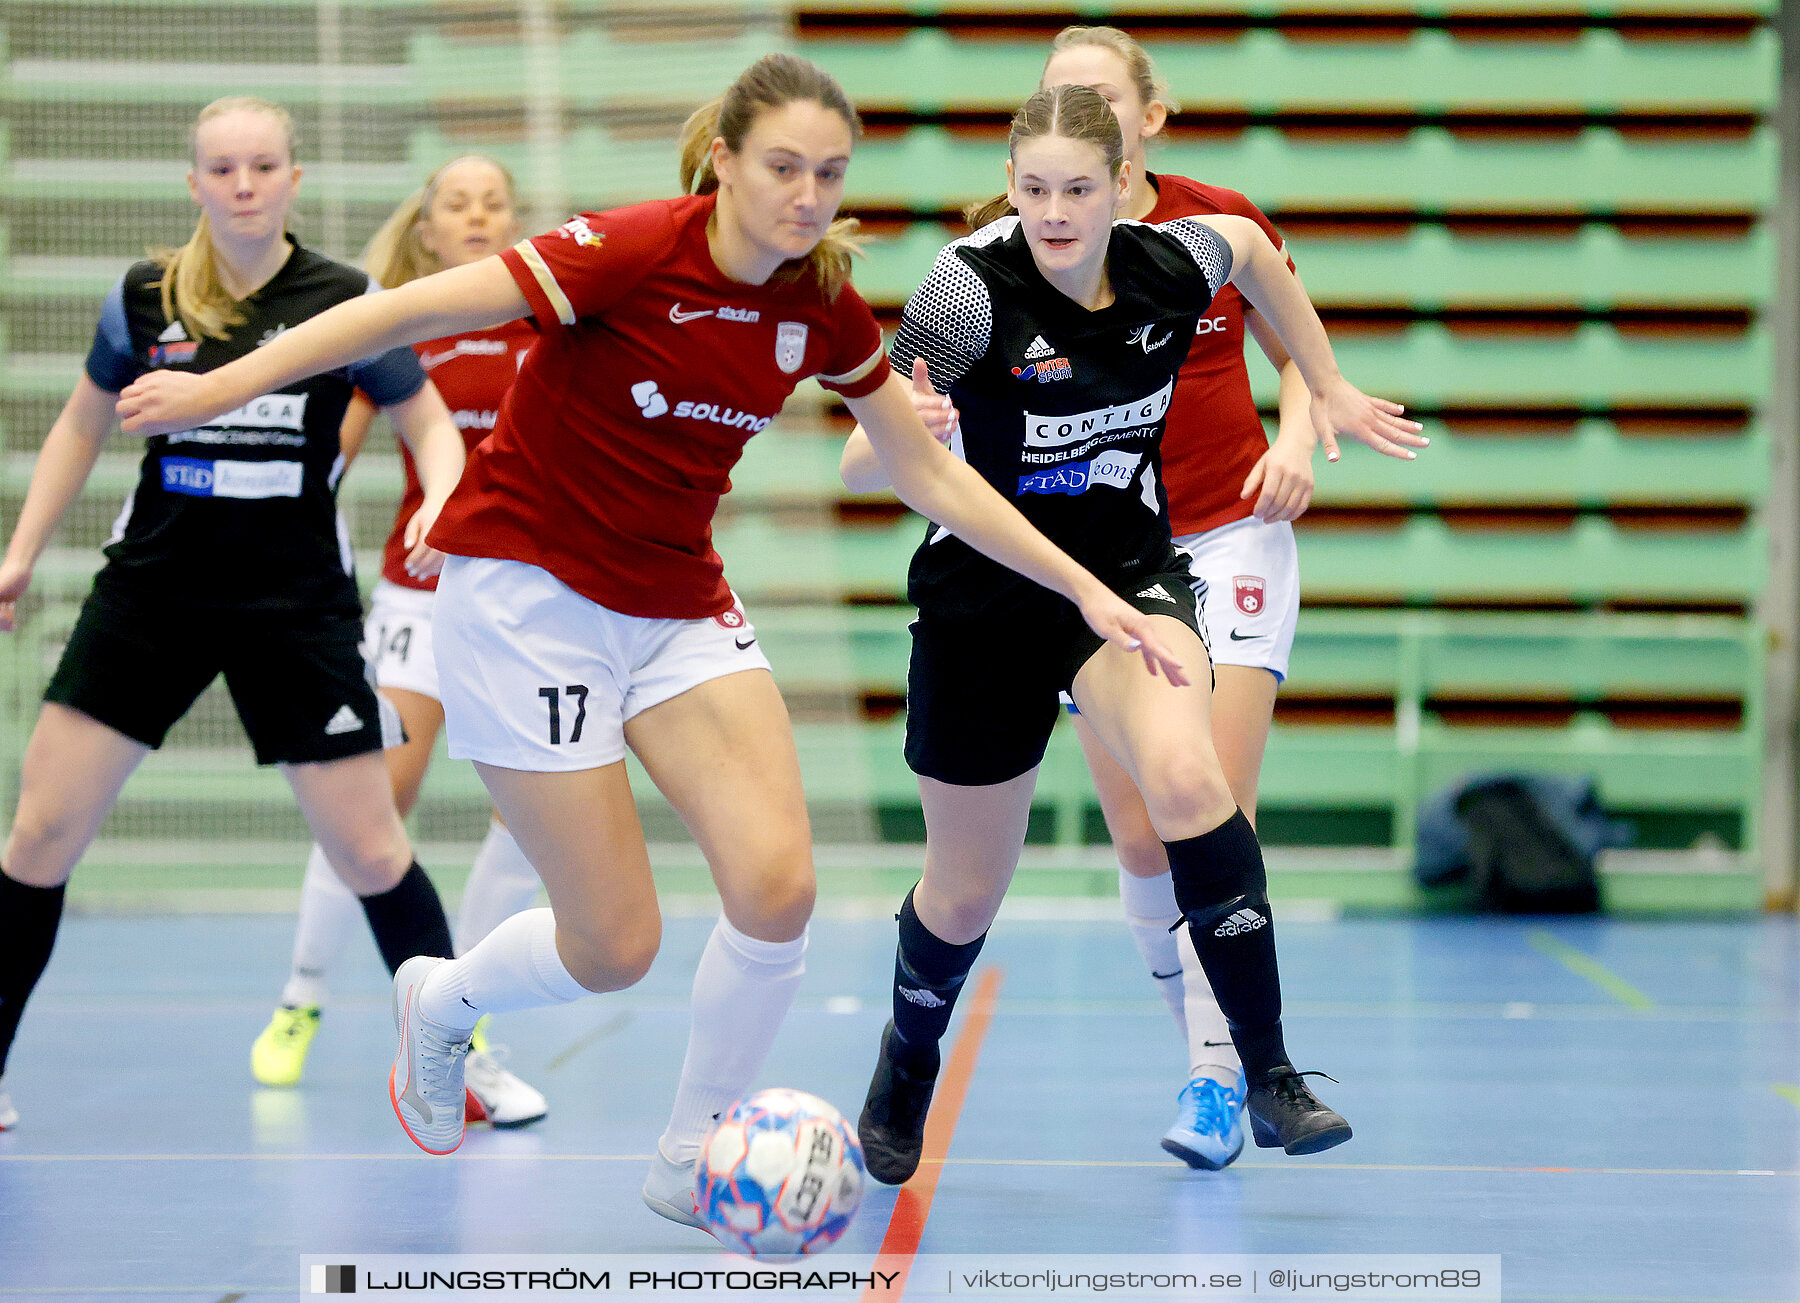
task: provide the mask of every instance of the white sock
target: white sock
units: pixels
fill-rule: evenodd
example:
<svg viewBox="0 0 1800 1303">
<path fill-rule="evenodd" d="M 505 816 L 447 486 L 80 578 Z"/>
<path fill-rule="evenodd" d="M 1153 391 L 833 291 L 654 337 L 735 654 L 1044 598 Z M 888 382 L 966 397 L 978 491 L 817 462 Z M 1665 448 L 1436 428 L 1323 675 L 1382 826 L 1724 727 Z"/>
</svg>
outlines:
<svg viewBox="0 0 1800 1303">
<path fill-rule="evenodd" d="M 427 1020 L 455 1031 L 469 1033 L 482 1015 L 570 1002 L 590 993 L 566 970 L 557 951 L 555 917 L 549 908 L 535 908 L 507 917 L 463 957 L 446 962 L 435 968 L 420 993 L 420 1011 Z"/>
<path fill-rule="evenodd" d="M 678 1163 L 691 1161 L 718 1115 L 744 1096 L 762 1065 L 804 973 L 807 935 L 785 942 L 765 942 L 743 935 L 722 916 L 713 930 L 696 971 L 692 999 L 690 1036 L 669 1124 L 660 1141 L 663 1154 Z"/>
<path fill-rule="evenodd" d="M 541 880 L 510 832 L 497 820 L 493 820 L 478 851 L 463 892 L 455 931 L 456 953 L 464 955 L 504 920 L 535 904 Z"/>
<path fill-rule="evenodd" d="M 309 853 L 304 874 L 289 975 L 281 996 L 281 1004 L 294 1006 L 323 1005 L 327 1000 L 326 974 L 340 963 L 350 937 L 366 930 L 365 914 L 356 895 L 342 882 L 316 843 Z"/>
<path fill-rule="evenodd" d="M 1182 928 L 1176 934 L 1186 993 L 1186 1020 L 1189 1041 L 1190 1079 L 1205 1077 L 1234 1088 L 1242 1065 L 1226 1021 L 1198 959 L 1187 928 Z"/>
<path fill-rule="evenodd" d="M 1178 953 L 1176 940 L 1179 930 L 1170 931 L 1181 916 L 1176 902 L 1170 872 L 1148 879 L 1136 877 L 1121 867 L 1119 871 L 1120 896 L 1128 926 L 1138 950 L 1174 1018 L 1184 1043 L 1188 1038 L 1188 1026 L 1184 1006 L 1183 965 Z"/>
</svg>

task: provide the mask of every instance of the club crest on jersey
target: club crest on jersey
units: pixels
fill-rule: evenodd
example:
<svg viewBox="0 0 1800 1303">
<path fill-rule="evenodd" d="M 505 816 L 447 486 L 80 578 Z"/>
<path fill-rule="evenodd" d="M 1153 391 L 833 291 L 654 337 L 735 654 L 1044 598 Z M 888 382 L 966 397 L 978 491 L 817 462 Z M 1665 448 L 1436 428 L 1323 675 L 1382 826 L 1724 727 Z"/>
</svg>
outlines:
<svg viewBox="0 0 1800 1303">
<path fill-rule="evenodd" d="M 598 248 L 604 243 L 604 232 L 597 232 L 592 229 L 583 217 L 576 216 L 557 229 L 566 238 L 572 239 L 580 246 Z"/>
<path fill-rule="evenodd" d="M 723 628 L 734 630 L 742 628 L 746 623 L 746 616 L 734 597 L 733 607 L 714 615 L 712 619 Z"/>
<path fill-rule="evenodd" d="M 776 363 L 784 373 L 791 374 L 799 370 L 804 360 L 807 341 L 808 328 L 806 324 L 797 322 L 779 322 L 777 329 L 775 347 Z"/>
<path fill-rule="evenodd" d="M 1029 380 L 1034 378 L 1041 383 L 1072 378 L 1072 368 L 1068 358 L 1059 357 L 1028 364 L 1021 368 L 1012 368 L 1013 376 L 1022 380 Z"/>
<path fill-rule="evenodd" d="M 1235 605 L 1246 616 L 1255 616 L 1262 612 L 1265 605 L 1265 582 L 1263 577 L 1240 575 L 1233 578 L 1233 588 Z"/>
</svg>

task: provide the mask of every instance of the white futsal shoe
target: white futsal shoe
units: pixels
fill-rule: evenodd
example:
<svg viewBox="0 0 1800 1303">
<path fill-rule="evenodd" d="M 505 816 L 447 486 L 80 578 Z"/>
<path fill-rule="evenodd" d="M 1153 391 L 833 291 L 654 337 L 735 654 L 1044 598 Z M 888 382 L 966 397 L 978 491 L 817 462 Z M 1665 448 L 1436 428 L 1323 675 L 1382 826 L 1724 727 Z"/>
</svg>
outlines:
<svg viewBox="0 0 1800 1303">
<path fill-rule="evenodd" d="M 478 1025 L 466 1063 L 465 1084 L 473 1102 L 467 1113 L 467 1122 L 486 1121 L 496 1128 L 504 1129 L 524 1127 L 547 1116 L 547 1102 L 543 1094 L 501 1065 L 506 1052 L 506 1046 L 488 1044 Z"/>
<path fill-rule="evenodd" d="M 419 995 L 429 974 L 446 960 L 418 955 L 402 964 L 394 978 L 393 1011 L 399 1038 L 396 1057 L 390 1073 L 390 1101 L 406 1134 L 425 1152 L 438 1155 L 453 1153 L 462 1143 L 465 1126 L 465 1096 L 464 1065 L 470 1046 L 470 1037 L 426 1020 L 419 1009 Z"/>
<path fill-rule="evenodd" d="M 16 1127 L 19 1121 L 19 1114 L 11 1103 L 10 1098 L 4 1088 L 4 1078 L 0 1076 L 0 1132 Z"/>
<path fill-rule="evenodd" d="M 698 1155 L 683 1165 L 665 1155 L 660 1140 L 642 1192 L 643 1201 L 651 1210 L 672 1221 L 704 1231 L 706 1227 L 698 1214 L 695 1195 Z"/>
</svg>

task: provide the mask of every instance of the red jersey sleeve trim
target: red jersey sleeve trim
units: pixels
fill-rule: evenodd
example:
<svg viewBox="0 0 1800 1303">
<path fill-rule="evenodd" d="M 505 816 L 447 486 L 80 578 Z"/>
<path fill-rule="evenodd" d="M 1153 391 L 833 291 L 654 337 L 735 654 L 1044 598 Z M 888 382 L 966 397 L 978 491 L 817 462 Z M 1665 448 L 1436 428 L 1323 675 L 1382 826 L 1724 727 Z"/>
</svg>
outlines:
<svg viewBox="0 0 1800 1303">
<path fill-rule="evenodd" d="M 539 252 L 529 239 L 501 253 L 501 258 L 532 308 L 535 316 L 543 325 L 558 324 L 571 327 L 577 320 L 573 307 Z"/>
<path fill-rule="evenodd" d="M 847 373 L 835 376 L 819 375 L 818 380 L 823 386 L 841 393 L 847 397 L 858 398 L 872 393 L 884 383 L 891 368 L 887 365 L 884 346 L 878 342 L 874 352 L 861 364 Z"/>
</svg>

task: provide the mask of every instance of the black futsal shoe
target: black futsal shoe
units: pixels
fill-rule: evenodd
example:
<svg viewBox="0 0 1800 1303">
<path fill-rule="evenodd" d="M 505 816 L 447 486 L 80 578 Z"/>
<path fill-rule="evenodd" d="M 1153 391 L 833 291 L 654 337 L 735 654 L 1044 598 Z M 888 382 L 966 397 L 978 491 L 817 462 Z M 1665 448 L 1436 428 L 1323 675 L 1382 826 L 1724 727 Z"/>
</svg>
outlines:
<svg viewBox="0 0 1800 1303">
<path fill-rule="evenodd" d="M 857 1129 L 868 1174 L 883 1184 L 900 1185 L 912 1177 L 918 1168 L 923 1145 L 925 1123 L 937 1075 L 918 1076 L 899 1068 L 890 1054 L 896 1034 L 892 1020 L 884 1027 L 880 1055 Z"/>
<path fill-rule="evenodd" d="M 1321 1152 L 1350 1140 L 1353 1132 L 1345 1119 L 1321 1103 L 1302 1080 L 1304 1076 L 1326 1073 L 1299 1073 L 1286 1064 L 1269 1072 L 1251 1085 L 1246 1106 L 1256 1146 L 1263 1148 L 1281 1147 L 1288 1155 L 1305 1155 Z"/>
</svg>

